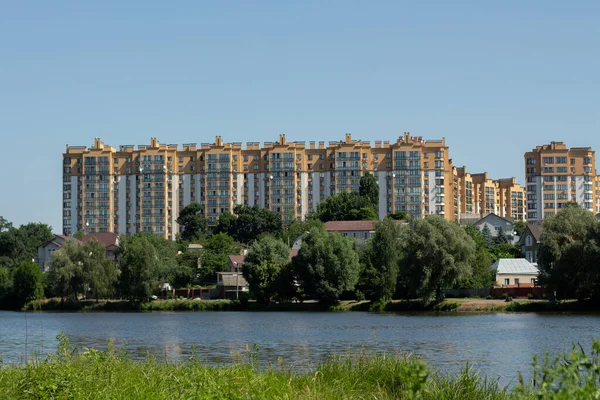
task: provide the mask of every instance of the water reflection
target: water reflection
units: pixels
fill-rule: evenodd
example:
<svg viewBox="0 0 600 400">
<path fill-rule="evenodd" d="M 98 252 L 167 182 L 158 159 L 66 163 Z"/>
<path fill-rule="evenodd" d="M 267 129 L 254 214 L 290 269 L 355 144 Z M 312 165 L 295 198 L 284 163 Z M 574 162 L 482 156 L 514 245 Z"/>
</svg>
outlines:
<svg viewBox="0 0 600 400">
<path fill-rule="evenodd" d="M 594 334 L 600 331 L 600 317 L 595 315 L 551 314 L 478 314 L 468 315 L 333 313 L 218 312 L 210 313 L 90 313 L 72 314 L 50 313 L 32 314 L 0 312 L 0 351 L 6 363 L 21 362 L 28 353 L 47 354 L 56 350 L 56 336 L 63 330 L 76 348 L 107 348 L 109 339 L 118 349 L 126 349 L 133 358 L 138 359 L 151 355 L 161 358 L 184 360 L 194 353 L 202 362 L 221 365 L 248 359 L 247 347 L 259 346 L 258 361 L 263 365 L 277 365 L 281 360 L 294 370 L 305 370 L 334 355 L 353 355 L 362 353 L 413 354 L 424 358 L 432 367 L 457 372 L 469 362 L 491 378 L 499 378 L 502 383 L 514 382 L 520 370 L 528 377 L 532 354 L 548 351 L 555 353 L 570 349 L 573 343 L 580 342 L 588 347 Z"/>
</svg>

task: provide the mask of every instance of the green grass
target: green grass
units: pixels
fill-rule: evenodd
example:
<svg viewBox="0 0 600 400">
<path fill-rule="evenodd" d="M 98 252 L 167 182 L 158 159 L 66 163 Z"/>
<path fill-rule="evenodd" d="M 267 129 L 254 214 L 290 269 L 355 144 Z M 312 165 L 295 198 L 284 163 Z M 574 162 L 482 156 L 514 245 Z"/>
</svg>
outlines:
<svg viewBox="0 0 600 400">
<path fill-rule="evenodd" d="M 194 355 L 184 362 L 161 361 L 150 357 L 140 362 L 133 361 L 110 346 L 107 351 L 88 349 L 82 352 L 73 351 L 64 335 L 60 335 L 58 352 L 43 360 L 34 358 L 24 365 L 0 365 L 0 400 L 53 399 L 112 399 L 117 400 L 156 399 L 410 399 L 459 399 L 463 400 L 538 399 L 588 399 L 600 397 L 600 343 L 595 341 L 589 354 L 577 347 L 570 353 L 551 359 L 546 357 L 541 365 L 534 356 L 533 382 L 526 383 L 519 379 L 519 384 L 513 388 L 500 387 L 496 381 L 488 380 L 467 366 L 459 374 L 447 375 L 431 371 L 422 360 L 410 356 L 398 357 L 380 355 L 333 358 L 310 371 L 298 373 L 280 364 L 266 368 L 259 367 L 256 363 L 258 348 L 248 348 L 246 356 L 229 365 L 219 367 L 205 365 Z"/>
</svg>

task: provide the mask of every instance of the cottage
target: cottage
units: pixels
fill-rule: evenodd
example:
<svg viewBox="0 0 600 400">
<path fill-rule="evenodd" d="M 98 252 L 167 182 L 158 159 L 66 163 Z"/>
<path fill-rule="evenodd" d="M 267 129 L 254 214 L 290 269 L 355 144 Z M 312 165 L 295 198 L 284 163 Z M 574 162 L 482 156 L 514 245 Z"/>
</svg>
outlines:
<svg viewBox="0 0 600 400">
<path fill-rule="evenodd" d="M 329 221 L 324 224 L 324 230 L 329 233 L 337 233 L 350 238 L 361 240 L 365 240 L 373 237 L 375 230 L 375 224 L 381 221 L 373 220 L 360 220 L 356 221 Z M 407 223 L 404 221 L 396 221 L 397 224 L 403 225 Z"/>
<path fill-rule="evenodd" d="M 55 235 L 51 240 L 44 243 L 37 248 L 37 258 L 35 261 L 40 267 L 44 272 L 48 271 L 51 264 L 53 260 L 53 253 L 57 250 L 61 248 L 66 240 L 72 240 L 79 241 L 71 236 L 59 235 Z"/>
<path fill-rule="evenodd" d="M 528 260 L 528 261 L 532 263 L 537 264 L 539 244 L 540 244 L 541 230 L 540 225 L 528 225 L 524 231 L 520 239 L 519 244 L 521 248 L 521 256 Z"/>
<path fill-rule="evenodd" d="M 538 268 L 527 260 L 522 258 L 517 259 L 499 259 L 490 267 L 496 271 L 496 281 L 499 286 L 504 287 L 531 287 L 535 286 L 539 272 Z"/>
<path fill-rule="evenodd" d="M 248 282 L 247 282 L 242 273 L 230 272 L 217 272 L 217 287 L 220 298 L 238 298 L 240 293 L 244 292 L 248 292 L 249 288 Z"/>
<path fill-rule="evenodd" d="M 103 232 L 99 233 L 90 233 L 85 235 L 82 239 L 84 243 L 88 242 L 92 240 L 96 240 L 103 244 L 106 250 L 106 257 L 114 261 L 116 260 L 116 254 L 119 247 L 119 238 L 118 234 L 109 232 Z"/>
<path fill-rule="evenodd" d="M 482 232 L 486 225 L 490 230 L 493 237 L 497 237 L 501 229 L 503 230 L 505 234 L 510 238 L 512 238 L 514 233 L 514 220 L 509 217 L 502 217 L 494 213 L 490 213 L 473 224 Z"/>
</svg>

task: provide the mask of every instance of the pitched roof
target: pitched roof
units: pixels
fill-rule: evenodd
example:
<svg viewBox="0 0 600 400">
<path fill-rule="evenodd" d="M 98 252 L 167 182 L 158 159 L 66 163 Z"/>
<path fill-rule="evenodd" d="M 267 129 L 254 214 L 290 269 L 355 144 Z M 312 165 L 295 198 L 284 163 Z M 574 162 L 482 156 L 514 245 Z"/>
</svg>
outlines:
<svg viewBox="0 0 600 400">
<path fill-rule="evenodd" d="M 527 260 L 523 258 L 519 258 L 517 259 L 498 259 L 491 267 L 495 270 L 497 274 L 529 275 L 533 275 L 537 276 L 539 273 L 539 269 Z"/>
<path fill-rule="evenodd" d="M 374 226 L 377 221 L 367 220 L 359 220 L 357 221 L 329 221 L 324 224 L 324 230 L 328 232 L 335 232 L 358 231 L 368 231 L 366 232 L 374 231 Z"/>
<path fill-rule="evenodd" d="M 82 239 L 83 242 L 88 242 L 93 239 L 100 241 L 106 248 L 112 246 L 118 246 L 118 236 L 116 233 L 108 232 L 101 232 L 97 233 L 90 233 L 85 235 Z"/>
<path fill-rule="evenodd" d="M 81 242 L 76 238 L 72 236 L 61 235 L 55 234 L 51 240 L 45 242 L 38 246 L 38 248 L 47 246 L 49 244 L 53 244 L 57 246 L 58 247 L 62 247 L 62 242 L 67 240 L 74 240 L 77 242 Z M 61 239 L 62 241 L 60 241 L 56 239 Z"/>
<path fill-rule="evenodd" d="M 511 217 L 503 217 L 494 213 L 489 213 L 475 223 L 476 224 L 477 224 L 482 221 L 491 216 L 494 216 L 498 218 L 506 221 L 512 224 L 514 224 L 514 219 Z"/>
<path fill-rule="evenodd" d="M 525 244 L 525 239 L 528 235 L 527 232 L 529 232 L 536 242 L 540 242 L 541 232 L 541 226 L 539 225 L 528 225 L 521 236 L 519 242 L 521 245 Z"/>
<path fill-rule="evenodd" d="M 233 263 L 237 263 L 239 265 L 243 264 L 245 259 L 246 258 L 242 255 L 229 255 L 228 258 L 229 258 L 229 262 L 233 264 Z"/>
<path fill-rule="evenodd" d="M 223 286 L 246 286 L 249 284 L 248 283 L 241 273 L 237 274 L 233 273 L 228 273 L 224 272 L 226 273 L 220 273 L 223 284 Z"/>
</svg>

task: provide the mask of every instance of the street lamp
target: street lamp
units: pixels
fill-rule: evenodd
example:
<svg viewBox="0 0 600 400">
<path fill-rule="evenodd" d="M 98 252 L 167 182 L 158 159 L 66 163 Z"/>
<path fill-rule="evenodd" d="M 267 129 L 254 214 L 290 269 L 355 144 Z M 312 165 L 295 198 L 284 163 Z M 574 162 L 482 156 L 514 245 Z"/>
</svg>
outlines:
<svg viewBox="0 0 600 400">
<path fill-rule="evenodd" d="M 239 273 L 238 264 L 237 262 L 233 262 L 236 273 L 236 300 L 239 299 Z"/>
</svg>

